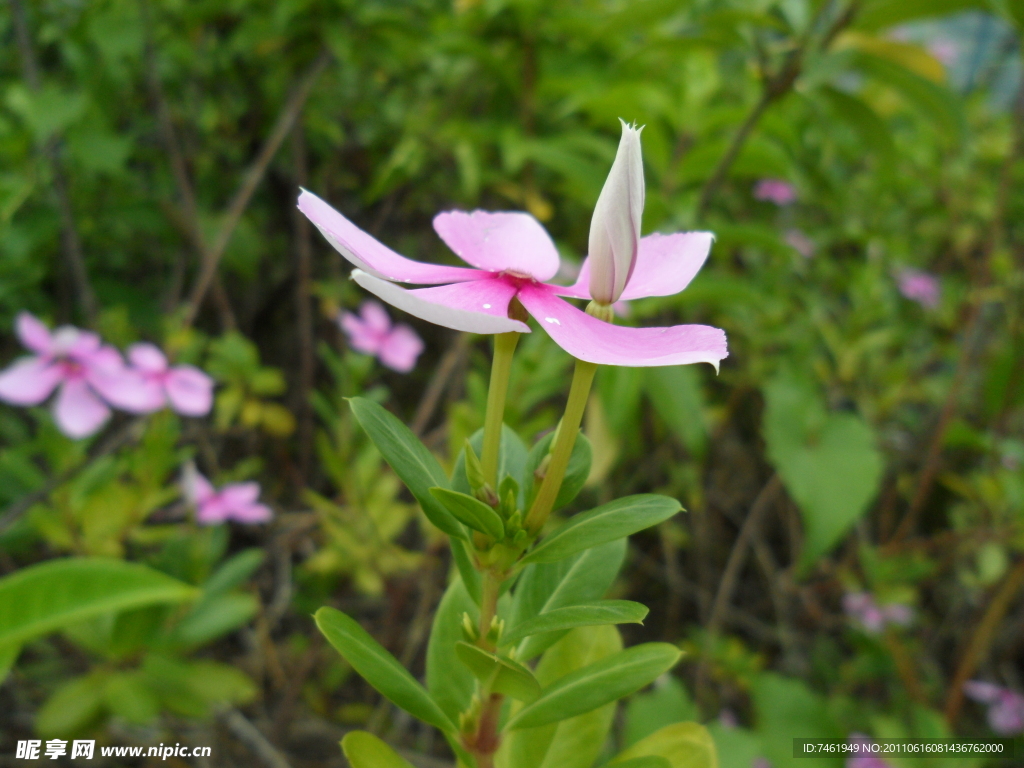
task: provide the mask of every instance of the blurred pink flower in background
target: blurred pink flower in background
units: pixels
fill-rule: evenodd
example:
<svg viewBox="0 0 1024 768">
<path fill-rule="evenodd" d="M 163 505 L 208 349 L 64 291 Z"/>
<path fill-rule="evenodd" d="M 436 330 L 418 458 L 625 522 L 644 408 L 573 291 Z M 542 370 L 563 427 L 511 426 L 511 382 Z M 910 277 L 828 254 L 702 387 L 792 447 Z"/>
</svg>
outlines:
<svg viewBox="0 0 1024 768">
<path fill-rule="evenodd" d="M 937 38 L 928 42 L 926 47 L 930 54 L 947 68 L 953 65 L 959 56 L 960 52 L 960 46 L 958 42 L 948 38 Z"/>
<path fill-rule="evenodd" d="M 359 315 L 348 312 L 341 313 L 338 319 L 339 325 L 348 337 L 350 345 L 357 351 L 377 357 L 382 364 L 400 373 L 407 373 L 414 368 L 418 357 L 424 349 L 424 343 L 412 328 L 405 324 L 393 325 L 391 319 L 382 305 L 376 301 L 368 300 L 361 305 Z"/>
<path fill-rule="evenodd" d="M 137 343 L 128 348 L 127 355 L 133 367 L 145 381 L 151 410 L 156 410 L 169 404 L 174 411 L 187 416 L 202 416 L 208 413 L 212 407 L 214 382 L 209 376 L 193 366 L 185 365 L 170 367 L 166 357 L 160 349 L 150 343 Z"/>
<path fill-rule="evenodd" d="M 1024 733 L 1024 696 L 1009 689 L 981 681 L 974 680 L 964 683 L 963 690 L 966 696 L 978 702 L 989 705 L 987 717 L 990 726 L 994 732 L 1002 736 L 1014 736 Z"/>
<path fill-rule="evenodd" d="M 767 758 L 763 757 L 755 757 L 751 763 L 751 768 L 772 768 L 772 764 Z"/>
<path fill-rule="evenodd" d="M 794 202 L 797 197 L 795 188 L 789 182 L 779 179 L 775 179 L 769 178 L 758 181 L 754 188 L 754 195 L 756 199 L 768 201 L 780 206 L 788 205 Z"/>
<path fill-rule="evenodd" d="M 798 229 L 789 229 L 785 235 L 785 242 L 792 247 L 805 258 L 810 258 L 814 254 L 816 247 L 814 242 L 802 231 Z"/>
<path fill-rule="evenodd" d="M 852 755 L 846 759 L 845 768 L 891 768 L 891 764 L 879 756 L 866 751 L 861 754 Z M 874 744 L 873 740 L 864 734 L 854 733 L 849 738 L 850 744 L 857 744 L 864 748 L 869 747 Z"/>
<path fill-rule="evenodd" d="M 267 522 L 272 518 L 272 511 L 265 505 L 258 503 L 260 492 L 260 485 L 255 482 L 234 483 L 226 485 L 219 490 L 215 490 L 212 484 L 190 464 L 184 468 L 182 479 L 182 489 L 187 501 L 196 508 L 196 521 L 202 525 L 213 525 L 232 520 L 240 523 L 251 524 Z"/>
<path fill-rule="evenodd" d="M 133 413 L 142 413 L 150 410 L 148 389 L 140 374 L 126 366 L 119 352 L 109 345 L 104 345 L 96 334 L 68 326 L 62 326 L 52 332 L 39 320 L 27 312 L 21 312 L 16 319 L 16 332 L 23 345 L 35 354 L 17 361 L 0 373 L 0 399 L 13 405 L 32 406 L 43 402 L 59 387 L 53 407 L 53 415 L 58 428 L 69 437 L 81 438 L 94 434 L 112 414 L 108 404 Z"/>
<path fill-rule="evenodd" d="M 908 626 L 913 618 L 913 611 L 909 606 L 898 603 L 894 603 L 883 606 L 879 606 L 871 594 L 864 592 L 846 593 L 843 599 L 843 608 L 847 615 L 858 624 L 866 632 L 870 634 L 879 634 L 889 625 Z"/>
<path fill-rule="evenodd" d="M 904 268 L 897 273 L 897 281 L 900 292 L 905 297 L 918 303 L 924 307 L 931 308 L 938 306 L 940 299 L 940 285 L 938 279 L 935 275 L 919 270 L 908 268 Z"/>
</svg>

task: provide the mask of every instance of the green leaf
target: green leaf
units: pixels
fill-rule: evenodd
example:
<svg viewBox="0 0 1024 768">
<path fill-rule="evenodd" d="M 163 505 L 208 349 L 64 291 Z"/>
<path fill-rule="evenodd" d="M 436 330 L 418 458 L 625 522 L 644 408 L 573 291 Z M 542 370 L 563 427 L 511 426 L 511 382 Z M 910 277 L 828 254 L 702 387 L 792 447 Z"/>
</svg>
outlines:
<svg viewBox="0 0 1024 768">
<path fill-rule="evenodd" d="M 526 620 L 515 626 L 501 638 L 501 646 L 517 644 L 527 637 L 534 635 L 586 626 L 627 623 L 642 623 L 648 612 L 648 608 L 639 603 L 625 600 L 601 600 L 555 609 Z"/>
<path fill-rule="evenodd" d="M 640 494 L 623 498 L 600 506 L 590 511 L 576 515 L 542 540 L 540 544 L 522 559 L 521 563 L 534 563 L 555 562 L 578 552 L 625 537 L 662 522 L 683 509 L 676 499 L 652 494 Z"/>
<path fill-rule="evenodd" d="M 253 595 L 246 593 L 229 593 L 215 596 L 196 605 L 174 628 L 170 636 L 170 643 L 183 646 L 196 646 L 208 642 L 249 622 L 259 610 L 258 600 Z"/>
<path fill-rule="evenodd" d="M 581 715 L 553 724 L 513 731 L 504 736 L 496 761 L 497 768 L 591 768 L 603 750 L 616 708 L 613 702 Z M 548 686 L 569 673 L 621 651 L 622 641 L 618 631 L 613 625 L 578 628 L 568 633 L 545 653 L 536 668 L 536 677 L 542 686 Z M 515 714 L 523 705 L 515 701 L 510 714 Z"/>
<path fill-rule="evenodd" d="M 843 738 L 845 733 L 830 715 L 827 701 L 812 691 L 801 680 L 784 677 L 774 673 L 766 672 L 759 675 L 753 682 L 751 694 L 756 715 L 757 729 L 764 755 L 775 765 L 781 768 L 797 768 L 805 763 L 804 759 L 793 757 L 792 742 L 793 734 L 798 734 L 802 737 L 830 739 Z M 815 758 L 823 768 L 841 768 L 845 763 L 840 756 Z"/>
<path fill-rule="evenodd" d="M 646 643 L 631 648 L 566 675 L 544 690 L 540 698 L 525 707 L 512 717 L 506 726 L 508 730 L 540 726 L 585 713 L 630 694 L 649 684 L 660 675 L 672 668 L 682 655 L 676 646 L 666 643 Z"/>
<path fill-rule="evenodd" d="M 505 534 L 503 521 L 496 511 L 488 505 L 472 496 L 444 488 L 434 487 L 428 490 L 456 519 L 473 529 L 490 536 L 499 541 L 503 539 Z"/>
<path fill-rule="evenodd" d="M 456 577 L 447 588 L 436 610 L 426 651 L 426 686 L 431 696 L 453 722 L 458 722 L 458 715 L 468 707 L 475 688 L 475 681 L 471 672 L 455 656 L 455 644 L 463 639 L 462 626 L 462 617 L 465 612 L 474 624 L 478 623 L 479 612 L 461 579 Z"/>
<path fill-rule="evenodd" d="M 364 731 L 354 731 L 345 735 L 341 742 L 342 750 L 351 768 L 414 768 L 410 763 L 400 756 L 388 745 L 376 736 Z"/>
<path fill-rule="evenodd" d="M 718 768 L 718 760 L 714 742 L 706 728 L 695 722 L 684 722 L 667 726 L 647 737 L 623 752 L 611 761 L 609 765 L 619 767 L 631 765 L 633 760 L 645 757 L 659 757 L 664 759 L 671 768 Z"/>
<path fill-rule="evenodd" d="M 525 491 L 526 481 L 527 449 L 519 435 L 506 425 L 502 424 L 497 473 L 497 478 L 499 485 L 505 477 L 513 477 L 521 488 Z M 472 494 L 466 475 L 464 451 L 460 451 L 452 471 L 451 489 L 467 494 Z M 482 453 L 483 439 L 483 429 L 479 429 L 468 440 L 478 456 Z M 525 498 L 520 497 L 520 506 L 525 506 Z"/>
<path fill-rule="evenodd" d="M 84 676 L 75 678 L 61 685 L 46 701 L 39 709 L 36 715 L 35 729 L 38 734 L 44 737 L 58 737 L 64 739 L 81 734 L 103 716 L 105 674 L 98 672 L 94 672 Z"/>
<path fill-rule="evenodd" d="M 800 508 L 806 531 L 800 567 L 805 570 L 840 540 L 860 516 L 864 514 L 877 491 L 883 468 L 882 457 L 876 448 L 871 428 L 860 417 L 847 413 L 827 413 L 812 383 L 783 374 L 765 387 L 766 407 L 764 417 L 764 432 L 769 456 L 789 492 Z"/>
<path fill-rule="evenodd" d="M 103 695 L 106 707 L 113 714 L 131 723 L 142 725 L 150 724 L 159 715 L 160 709 L 159 700 L 147 683 L 146 676 L 138 670 L 113 673 L 106 678 Z"/>
<path fill-rule="evenodd" d="M 514 593 L 512 610 L 509 625 L 513 627 L 533 617 L 559 608 L 597 600 L 603 597 L 611 586 L 622 564 L 626 550 L 626 539 L 619 540 L 588 550 L 573 558 L 569 558 L 555 563 L 541 563 L 528 565 L 521 574 Z M 557 642 L 565 635 L 563 631 L 530 636 L 518 647 L 517 658 L 522 661 L 531 659 Z"/>
<path fill-rule="evenodd" d="M 98 615 L 158 603 L 182 602 L 196 596 L 196 590 L 188 585 L 143 565 L 105 558 L 66 558 L 52 560 L 25 568 L 0 579 L 0 645 L 19 644 L 57 629 Z"/>
<path fill-rule="evenodd" d="M 397 660 L 375 640 L 352 618 L 341 612 L 329 607 L 321 607 L 314 616 L 318 627 L 331 644 L 351 664 L 353 668 L 377 690 L 396 705 L 418 718 L 444 731 L 455 732 L 455 728 L 449 719 L 427 692 Z"/>
<path fill-rule="evenodd" d="M 581 431 L 577 436 L 569 462 L 553 508 L 557 510 L 568 504 L 579 494 L 589 477 L 593 453 L 592 447 L 588 438 Z M 526 481 L 531 487 L 536 484 L 534 473 L 550 450 L 554 432 L 550 432 L 545 436 L 530 450 L 525 467 Z"/>
<path fill-rule="evenodd" d="M 21 650 L 21 646 L 17 644 L 11 644 L 0 647 L 0 685 L 2 685 L 17 660 Z"/>
<path fill-rule="evenodd" d="M 703 407 L 704 399 L 700 381 L 700 374 L 695 366 L 666 366 L 644 369 L 644 383 L 646 392 L 658 414 L 675 434 L 691 455 L 699 458 L 705 454 L 708 430 Z"/>
<path fill-rule="evenodd" d="M 450 488 L 448 479 L 437 460 L 429 451 L 402 422 L 378 404 L 365 398 L 356 397 L 349 400 L 350 406 L 354 415 L 388 463 L 418 501 L 428 519 L 439 529 L 452 536 L 466 538 L 467 534 L 462 526 L 428 491 L 433 487 Z"/>
<path fill-rule="evenodd" d="M 870 106 L 861 99 L 831 86 L 826 86 L 819 89 L 832 113 L 851 128 L 861 142 L 879 156 L 880 161 L 879 170 L 890 167 L 896 158 L 896 149 L 889 126 Z"/>
<path fill-rule="evenodd" d="M 672 768 L 672 765 L 667 758 L 659 756 L 643 756 L 621 761 L 617 760 L 614 764 L 620 768 Z"/>
<path fill-rule="evenodd" d="M 677 677 L 667 675 L 657 680 L 650 691 L 639 693 L 631 697 L 626 707 L 622 742 L 624 747 L 631 746 L 665 726 L 684 721 L 697 720 L 700 715 L 699 710 L 690 698 L 683 684 Z"/>
<path fill-rule="evenodd" d="M 202 585 L 204 597 L 225 592 L 245 582 L 263 562 L 265 555 L 263 549 L 254 547 L 238 553 L 222 564 Z"/>
<path fill-rule="evenodd" d="M 914 20 L 948 15 L 968 10 L 989 11 L 991 7 L 986 0 L 902 0 L 895 2 L 888 0 L 867 0 L 857 15 L 854 22 L 856 27 L 868 30 L 882 30 Z"/>
<path fill-rule="evenodd" d="M 493 691 L 507 695 L 520 701 L 533 702 L 541 693 L 540 685 L 530 670 L 515 661 L 495 655 L 464 641 L 457 641 L 456 646 L 456 654 L 477 679 L 489 684 Z"/>
<path fill-rule="evenodd" d="M 467 592 L 475 604 L 479 605 L 481 600 L 482 580 L 480 572 L 474 567 L 469 542 L 459 538 L 450 538 L 450 546 L 454 560 Z"/>
</svg>

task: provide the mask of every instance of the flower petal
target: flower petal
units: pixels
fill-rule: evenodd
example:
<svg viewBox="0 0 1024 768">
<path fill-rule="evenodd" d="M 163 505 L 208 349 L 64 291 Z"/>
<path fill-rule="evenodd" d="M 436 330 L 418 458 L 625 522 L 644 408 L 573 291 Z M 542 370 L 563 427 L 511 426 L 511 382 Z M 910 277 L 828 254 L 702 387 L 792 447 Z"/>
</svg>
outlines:
<svg viewBox="0 0 1024 768">
<path fill-rule="evenodd" d="M 217 494 L 207 500 L 199 504 L 196 511 L 196 522 L 201 525 L 213 525 L 221 523 L 227 520 L 230 515 L 230 510 L 224 503 Z"/>
<path fill-rule="evenodd" d="M 662 366 L 706 362 L 718 367 L 719 361 L 728 355 L 724 330 L 702 325 L 686 325 L 658 328 L 632 328 L 608 324 L 586 314 L 554 295 L 550 287 L 530 285 L 521 288 L 518 298 L 558 345 L 577 358 L 599 364 L 637 367 Z"/>
<path fill-rule="evenodd" d="M 189 503 L 194 505 L 201 506 L 215 496 L 215 491 L 210 481 L 197 470 L 191 461 L 184 468 L 181 480 L 182 491 Z"/>
<path fill-rule="evenodd" d="M 370 300 L 365 300 L 360 307 L 360 315 L 368 328 L 382 335 L 387 334 L 391 329 L 392 323 L 384 307 L 378 302 Z"/>
<path fill-rule="evenodd" d="M 180 414 L 188 416 L 202 416 L 208 414 L 212 406 L 214 382 L 209 376 L 202 371 L 192 366 L 184 365 L 172 368 L 166 375 L 164 382 L 166 393 L 173 409 Z"/>
<path fill-rule="evenodd" d="M 60 430 L 66 435 L 75 439 L 86 437 L 97 431 L 110 416 L 111 411 L 92 391 L 84 379 L 79 378 L 67 381 L 60 388 L 53 410 L 53 415 Z"/>
<path fill-rule="evenodd" d="M 110 357 L 109 359 L 87 366 L 85 377 L 90 385 L 110 404 L 119 409 L 133 413 L 148 413 L 162 408 L 166 402 L 165 394 L 158 380 L 148 378 L 138 371 L 127 367 Z"/>
<path fill-rule="evenodd" d="M 489 334 L 515 331 L 524 333 L 529 332 L 529 325 L 507 317 L 508 306 L 517 289 L 511 284 L 499 279 L 478 280 L 422 289 L 406 290 L 359 270 L 353 270 L 352 277 L 357 283 L 386 302 L 415 316 L 441 326 L 472 333 Z"/>
<path fill-rule="evenodd" d="M 10 404 L 24 406 L 37 405 L 47 398 L 62 378 L 62 372 L 60 366 L 40 357 L 28 357 L 17 361 L 0 373 L 0 399 Z"/>
<path fill-rule="evenodd" d="M 424 351 L 424 343 L 412 328 L 403 324 L 395 327 L 393 331 L 385 338 L 380 348 L 378 356 L 382 364 L 400 373 L 407 373 L 414 368 L 418 357 Z"/>
<path fill-rule="evenodd" d="M 519 212 L 487 212 L 478 210 L 471 213 L 453 211 L 439 214 L 434 219 L 434 229 L 455 254 L 471 265 L 490 272 L 513 271 L 545 282 L 558 272 L 559 258 L 555 245 L 542 225 L 530 214 Z"/>
<path fill-rule="evenodd" d="M 261 490 L 258 482 L 248 482 L 234 483 L 223 486 L 218 494 L 228 508 L 237 508 L 246 506 L 254 503 L 258 498 Z"/>
<path fill-rule="evenodd" d="M 240 523 L 247 524 L 255 524 L 269 521 L 272 517 L 272 512 L 270 508 L 262 504 L 251 504 L 231 511 L 230 518 Z"/>
<path fill-rule="evenodd" d="M 52 340 L 50 332 L 47 326 L 27 311 L 23 311 L 18 314 L 16 321 L 16 332 L 19 339 L 26 348 L 41 355 L 49 355 L 52 349 Z"/>
<path fill-rule="evenodd" d="M 316 195 L 303 189 L 298 201 L 299 208 L 321 232 L 334 248 L 358 268 L 374 276 L 400 282 L 420 284 L 436 284 L 475 280 L 487 277 L 477 270 L 429 264 L 415 261 L 403 257 L 360 229 Z"/>
<path fill-rule="evenodd" d="M 968 680 L 963 685 L 963 691 L 965 695 L 974 700 L 983 703 L 992 703 L 997 702 L 1004 689 L 994 684 L 977 680 Z"/>
<path fill-rule="evenodd" d="M 365 354 L 376 355 L 382 342 L 382 336 L 371 328 L 358 316 L 350 312 L 345 312 L 340 315 L 338 322 L 340 326 L 347 335 L 350 347 Z"/>
<path fill-rule="evenodd" d="M 168 364 L 166 356 L 158 347 L 149 343 L 138 343 L 128 347 L 127 354 L 128 360 L 135 368 L 148 373 L 162 373 L 167 370 Z"/>
<path fill-rule="evenodd" d="M 673 295 L 685 289 L 706 261 L 714 238 L 710 232 L 688 232 L 665 235 L 656 233 L 640 239 L 638 256 L 633 273 L 620 296 L 620 300 L 630 300 L 647 297 Z M 556 291 L 558 295 L 589 299 L 590 258 L 583 265 L 576 283 L 568 288 L 557 287 Z"/>
</svg>

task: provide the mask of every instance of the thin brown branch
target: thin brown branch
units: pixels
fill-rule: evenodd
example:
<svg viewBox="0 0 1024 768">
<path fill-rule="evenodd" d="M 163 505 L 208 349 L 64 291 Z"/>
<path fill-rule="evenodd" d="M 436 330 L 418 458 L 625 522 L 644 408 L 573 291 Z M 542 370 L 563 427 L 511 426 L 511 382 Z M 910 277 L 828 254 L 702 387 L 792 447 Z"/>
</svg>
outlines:
<svg viewBox="0 0 1024 768">
<path fill-rule="evenodd" d="M 959 717 L 963 702 L 963 686 L 973 675 L 994 640 L 995 633 L 1024 583 L 1024 560 L 1021 560 L 1007 575 L 993 596 L 981 620 L 977 625 L 962 656 L 949 688 L 944 710 L 946 719 L 951 728 Z"/>
<path fill-rule="evenodd" d="M 412 422 L 412 431 L 418 436 L 422 435 L 436 409 L 442 395 L 451 382 L 452 374 L 468 351 L 469 339 L 468 335 L 460 333 L 443 357 L 435 370 L 418 406 Z"/>
<path fill-rule="evenodd" d="M 220 720 L 227 729 L 236 739 L 247 747 L 260 762 L 268 768 L 291 768 L 288 761 L 241 712 L 235 709 L 230 709 L 220 714 Z"/>
<path fill-rule="evenodd" d="M 74 288 L 81 313 L 88 325 L 95 326 L 98 311 L 96 298 L 89 279 L 78 231 L 76 227 L 70 199 L 69 186 L 61 155 L 59 136 L 52 136 L 40 146 L 39 150 L 50 166 L 53 179 L 53 191 L 60 221 L 60 235 L 63 253 Z M 32 92 L 38 92 L 41 87 L 41 78 L 26 14 L 20 0 L 10 0 L 15 34 L 27 85 Z"/>
<path fill-rule="evenodd" d="M 193 323 L 208 289 L 213 281 L 220 260 L 247 206 L 273 158 L 298 118 L 313 87 L 331 60 L 331 53 L 324 51 L 300 80 L 288 99 L 256 159 L 243 176 L 240 186 L 225 212 L 221 226 L 200 267 L 200 273 L 190 297 L 184 321 L 186 327 Z"/>
</svg>

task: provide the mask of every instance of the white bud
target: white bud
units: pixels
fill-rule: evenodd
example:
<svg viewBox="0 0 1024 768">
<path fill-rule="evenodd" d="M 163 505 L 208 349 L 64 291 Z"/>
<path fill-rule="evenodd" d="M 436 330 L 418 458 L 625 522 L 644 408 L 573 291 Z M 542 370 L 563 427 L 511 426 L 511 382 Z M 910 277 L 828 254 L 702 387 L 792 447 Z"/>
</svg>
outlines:
<svg viewBox="0 0 1024 768">
<path fill-rule="evenodd" d="M 632 274 L 637 256 L 645 194 L 640 137 L 641 130 L 621 120 L 622 134 L 616 156 L 604 186 L 597 201 L 592 219 L 589 240 L 590 295 L 597 303 L 608 305 L 617 301 Z"/>
</svg>

